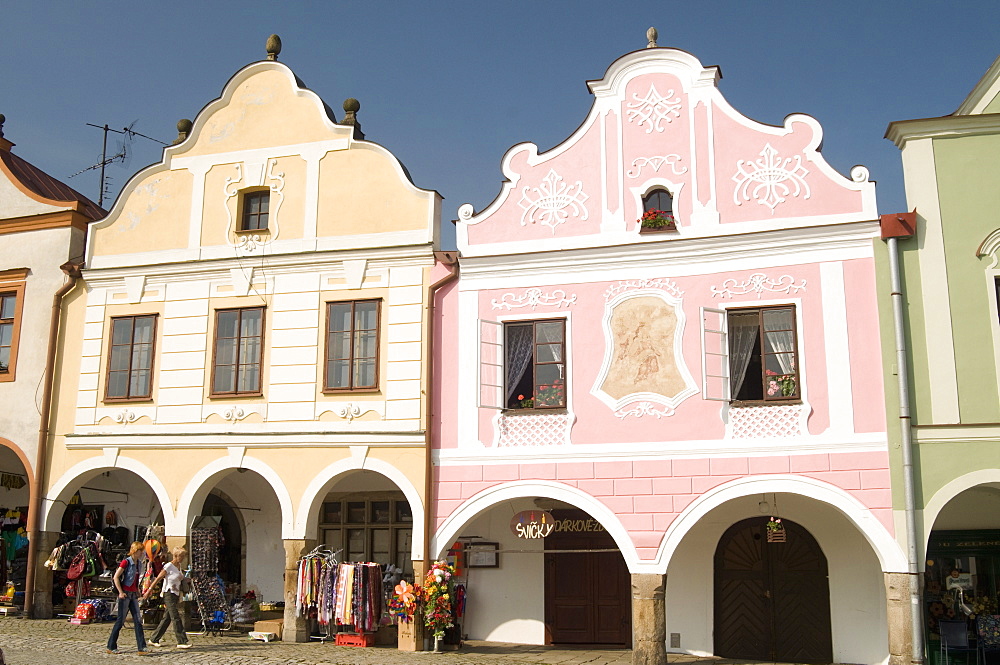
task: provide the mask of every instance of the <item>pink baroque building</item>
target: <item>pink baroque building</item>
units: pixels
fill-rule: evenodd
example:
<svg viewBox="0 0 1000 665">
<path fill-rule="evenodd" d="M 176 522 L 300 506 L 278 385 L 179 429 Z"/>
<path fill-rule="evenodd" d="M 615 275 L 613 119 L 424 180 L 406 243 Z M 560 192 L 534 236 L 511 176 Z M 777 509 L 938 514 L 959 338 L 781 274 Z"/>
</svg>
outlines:
<svg viewBox="0 0 1000 665">
<path fill-rule="evenodd" d="M 882 663 L 905 648 L 907 610 L 895 588 L 907 562 L 896 540 L 890 492 L 873 250 L 879 232 L 873 183 L 860 165 L 845 178 L 821 156 L 822 129 L 813 117 L 794 113 L 780 126 L 763 125 L 736 112 L 719 91 L 720 70 L 679 49 L 656 47 L 654 33 L 648 47 L 616 59 L 602 78 L 587 83 L 595 99 L 589 115 L 565 141 L 541 155 L 533 143 L 516 144 L 504 157 L 501 194 L 485 209 L 459 208 L 460 277 L 442 291 L 436 309 L 433 555 L 464 544 L 469 597 L 462 629 L 470 638 L 529 643 L 595 643 L 632 646 L 634 662 L 665 662 L 665 652 L 799 662 Z"/>
</svg>

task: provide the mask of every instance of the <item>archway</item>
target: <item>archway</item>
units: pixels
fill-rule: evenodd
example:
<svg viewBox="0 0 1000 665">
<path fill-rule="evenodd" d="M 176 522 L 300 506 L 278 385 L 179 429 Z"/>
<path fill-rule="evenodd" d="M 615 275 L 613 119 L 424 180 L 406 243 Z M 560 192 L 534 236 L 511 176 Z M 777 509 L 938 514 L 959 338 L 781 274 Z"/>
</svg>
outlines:
<svg viewBox="0 0 1000 665">
<path fill-rule="evenodd" d="M 0 589 L 6 589 L 8 583 L 12 582 L 18 591 L 24 591 L 27 573 L 27 562 L 28 550 L 26 538 L 30 500 L 34 486 L 22 452 L 12 446 L 8 447 L 0 438 L 0 501 L 0 530 L 4 539 L 3 543 L 11 543 L 13 547 L 4 546 L 0 552 Z"/>
<path fill-rule="evenodd" d="M 259 602 L 278 602 L 284 599 L 284 577 L 285 560 L 283 530 L 292 520 L 283 512 L 281 497 L 288 495 L 282 484 L 276 488 L 264 474 L 243 466 L 225 466 L 219 470 L 201 469 L 183 495 L 189 498 L 183 510 L 189 522 L 190 531 L 189 544 L 192 564 L 202 573 L 217 572 L 225 584 L 227 595 L 238 596 L 253 590 Z"/>
<path fill-rule="evenodd" d="M 468 586 L 467 611 L 462 621 L 462 630 L 471 639 L 528 644 L 598 644 L 626 646 L 631 643 L 630 567 L 636 563 L 635 547 L 616 516 L 600 501 L 573 487 L 550 481 L 510 483 L 490 488 L 467 500 L 445 519 L 433 540 L 435 553 L 465 552 L 463 580 Z M 523 539 L 512 531 L 511 522 L 518 514 L 547 511 L 557 522 L 546 538 Z"/>
<path fill-rule="evenodd" d="M 927 637 L 932 649 L 936 649 L 939 639 L 939 622 L 949 620 L 967 620 L 971 631 L 973 616 L 997 614 L 1000 591 L 1000 497 L 1000 471 L 988 469 L 957 479 L 937 493 L 928 504 L 925 516 L 933 520 L 928 530 L 923 587 L 923 609 Z"/>
<path fill-rule="evenodd" d="M 119 561 L 126 556 L 131 542 L 144 539 L 148 528 L 155 525 L 163 526 L 172 515 L 169 505 L 160 499 L 166 494 L 157 478 L 145 467 L 132 460 L 117 458 L 116 465 L 107 465 L 106 458 L 95 458 L 74 467 L 56 482 L 44 507 L 44 530 L 51 541 L 48 546 L 66 543 L 74 550 L 101 537 L 100 560 L 94 577 L 86 580 L 90 585 L 89 596 L 113 601 L 117 594 L 110 582 L 110 576 Z M 36 580 L 36 606 L 40 614 L 48 614 L 50 609 L 59 612 L 72 612 L 78 595 L 86 588 L 68 584 L 65 571 L 59 569 Z M 51 590 L 51 608 L 39 600 L 39 591 Z M 44 548 L 39 554 L 44 557 L 49 553 Z"/>
<path fill-rule="evenodd" d="M 777 522 L 768 517 L 753 517 L 736 522 L 721 537 L 714 556 L 714 654 L 725 658 L 812 663 L 832 663 L 832 648 L 827 560 L 817 542 L 805 528 L 787 519 Z"/>
<path fill-rule="evenodd" d="M 669 530 L 665 540 L 671 546 L 666 585 L 666 624 L 668 651 L 700 655 L 716 655 L 718 626 L 715 587 L 715 555 L 725 534 L 734 525 L 750 518 L 767 521 L 772 515 L 802 528 L 802 540 L 815 540 L 826 561 L 829 584 L 828 612 L 833 662 L 878 663 L 888 657 L 888 626 L 883 556 L 891 565 L 903 556 L 888 547 L 880 552 L 870 544 L 885 541 L 884 534 L 863 532 L 858 523 L 885 530 L 876 519 L 859 519 L 865 508 L 840 490 L 815 481 L 792 482 L 772 482 L 769 487 L 808 490 L 810 494 L 769 491 L 763 483 L 731 483 L 703 496 L 674 521 L 683 523 L 684 531 Z M 839 503 L 833 504 L 821 499 L 828 496 Z M 758 489 L 758 493 L 743 493 L 748 488 Z"/>
</svg>

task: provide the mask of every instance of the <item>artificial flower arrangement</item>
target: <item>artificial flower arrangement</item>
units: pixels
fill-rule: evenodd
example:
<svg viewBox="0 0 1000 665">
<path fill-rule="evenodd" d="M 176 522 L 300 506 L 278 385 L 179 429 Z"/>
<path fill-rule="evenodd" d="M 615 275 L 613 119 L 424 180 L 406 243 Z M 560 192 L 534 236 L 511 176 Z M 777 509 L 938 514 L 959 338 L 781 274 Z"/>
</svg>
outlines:
<svg viewBox="0 0 1000 665">
<path fill-rule="evenodd" d="M 544 407 L 559 407 L 565 405 L 565 385 L 561 380 L 557 379 L 551 384 L 544 384 L 538 387 L 537 396 L 537 406 Z"/>
<path fill-rule="evenodd" d="M 521 408 L 550 407 L 560 407 L 565 406 L 566 402 L 565 395 L 565 385 L 562 380 L 558 379 L 549 384 L 543 384 L 538 387 L 536 396 L 526 396 L 520 393 L 517 397 Z"/>
<path fill-rule="evenodd" d="M 793 397 L 796 393 L 796 380 L 794 374 L 778 374 L 771 370 L 766 370 L 767 392 L 767 396 L 775 396 L 779 394 L 783 397 Z"/>
<path fill-rule="evenodd" d="M 394 587 L 394 593 L 388 605 L 389 614 L 395 619 L 404 623 L 410 623 L 419 608 L 423 592 L 420 586 L 415 584 L 411 585 L 407 581 L 403 580 Z"/>
<path fill-rule="evenodd" d="M 430 630 L 435 638 L 439 639 L 444 637 L 445 631 L 453 626 L 452 615 L 452 600 L 453 596 L 455 568 L 446 561 L 435 561 L 426 576 L 423 589 L 424 611 L 424 620 L 426 628 Z"/>
<path fill-rule="evenodd" d="M 645 211 L 639 221 L 641 228 L 648 229 L 676 230 L 676 221 L 674 217 L 671 213 L 665 211 L 654 209 Z"/>
</svg>

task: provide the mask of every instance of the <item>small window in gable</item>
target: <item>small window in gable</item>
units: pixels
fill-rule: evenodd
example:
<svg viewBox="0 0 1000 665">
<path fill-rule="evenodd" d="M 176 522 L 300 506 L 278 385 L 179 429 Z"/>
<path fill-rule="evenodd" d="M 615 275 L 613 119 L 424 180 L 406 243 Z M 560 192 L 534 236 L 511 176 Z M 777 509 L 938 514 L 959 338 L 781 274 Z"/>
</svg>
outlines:
<svg viewBox="0 0 1000 665">
<path fill-rule="evenodd" d="M 248 231 L 267 230 L 268 226 L 269 204 L 270 190 L 263 190 L 259 191 L 251 191 L 244 193 L 242 198 L 243 202 L 240 226 L 240 231 Z"/>
<path fill-rule="evenodd" d="M 672 205 L 673 199 L 671 194 L 668 190 L 661 188 L 657 188 L 648 193 L 643 199 L 643 208 L 644 212 L 655 210 L 673 214 L 673 209 Z"/>
</svg>

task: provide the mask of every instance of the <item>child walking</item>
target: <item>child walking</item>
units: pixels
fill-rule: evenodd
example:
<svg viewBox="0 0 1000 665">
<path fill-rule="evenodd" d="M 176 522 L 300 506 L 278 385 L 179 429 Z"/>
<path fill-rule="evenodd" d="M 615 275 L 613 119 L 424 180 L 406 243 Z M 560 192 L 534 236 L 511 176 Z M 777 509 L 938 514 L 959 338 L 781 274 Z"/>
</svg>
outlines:
<svg viewBox="0 0 1000 665">
<path fill-rule="evenodd" d="M 118 600 L 117 617 L 108 640 L 107 647 L 108 653 L 119 654 L 117 640 L 124 623 L 127 612 L 132 614 L 137 647 L 139 655 L 150 655 L 146 644 L 138 602 L 139 566 L 145 558 L 144 546 L 142 542 L 136 541 L 131 544 L 128 556 L 121 561 L 113 577 L 113 583 L 118 592 Z"/>
</svg>

